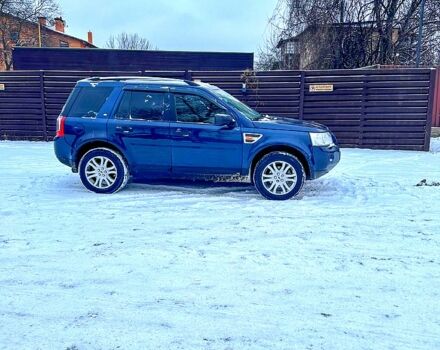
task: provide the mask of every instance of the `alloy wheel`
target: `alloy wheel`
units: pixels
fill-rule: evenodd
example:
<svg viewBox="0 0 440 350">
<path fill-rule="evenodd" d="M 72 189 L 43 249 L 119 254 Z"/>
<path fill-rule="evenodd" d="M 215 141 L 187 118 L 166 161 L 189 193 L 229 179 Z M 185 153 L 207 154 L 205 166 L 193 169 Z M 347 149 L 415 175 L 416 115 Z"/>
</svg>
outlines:
<svg viewBox="0 0 440 350">
<path fill-rule="evenodd" d="M 114 184 L 117 178 L 117 170 L 115 165 L 112 160 L 104 156 L 98 156 L 90 159 L 87 163 L 85 167 L 85 174 L 88 182 L 93 186 L 100 189 L 104 189 L 108 188 Z"/>
<path fill-rule="evenodd" d="M 295 169 L 292 165 L 287 162 L 283 161 L 275 161 L 268 164 L 264 169 L 262 173 L 262 183 L 266 190 L 275 195 L 283 195 L 287 194 L 293 190 L 297 183 L 297 173 Z"/>
</svg>

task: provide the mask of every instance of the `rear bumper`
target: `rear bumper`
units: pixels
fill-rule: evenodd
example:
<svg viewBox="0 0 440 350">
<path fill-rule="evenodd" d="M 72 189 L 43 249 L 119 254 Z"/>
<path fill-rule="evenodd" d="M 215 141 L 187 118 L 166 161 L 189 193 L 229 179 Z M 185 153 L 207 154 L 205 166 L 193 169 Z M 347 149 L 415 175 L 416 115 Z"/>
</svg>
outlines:
<svg viewBox="0 0 440 350">
<path fill-rule="evenodd" d="M 335 145 L 330 147 L 313 147 L 313 156 L 314 164 L 313 169 L 311 169 L 310 179 L 316 179 L 326 174 L 337 165 L 340 160 L 340 150 L 338 146 Z"/>
<path fill-rule="evenodd" d="M 67 166 L 72 167 L 73 162 L 72 157 L 71 151 L 71 147 L 66 141 L 64 137 L 55 137 L 54 140 L 54 148 L 55 154 L 57 158 L 59 161 Z"/>
</svg>

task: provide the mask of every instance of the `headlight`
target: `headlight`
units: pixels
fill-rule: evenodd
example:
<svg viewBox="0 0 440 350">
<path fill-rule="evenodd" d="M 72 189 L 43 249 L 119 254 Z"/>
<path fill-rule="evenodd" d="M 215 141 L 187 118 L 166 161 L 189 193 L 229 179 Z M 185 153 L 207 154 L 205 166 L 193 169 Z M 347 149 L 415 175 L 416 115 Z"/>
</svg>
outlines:
<svg viewBox="0 0 440 350">
<path fill-rule="evenodd" d="M 313 146 L 328 146 L 333 145 L 333 139 L 330 133 L 328 132 L 321 132 L 319 133 L 309 132 L 311 140 Z"/>
</svg>

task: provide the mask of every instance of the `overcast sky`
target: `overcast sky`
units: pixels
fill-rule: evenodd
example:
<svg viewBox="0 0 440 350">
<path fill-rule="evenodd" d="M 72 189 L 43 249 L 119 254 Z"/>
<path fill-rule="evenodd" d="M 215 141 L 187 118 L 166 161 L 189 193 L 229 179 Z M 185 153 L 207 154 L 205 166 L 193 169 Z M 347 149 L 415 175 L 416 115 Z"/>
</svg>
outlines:
<svg viewBox="0 0 440 350">
<path fill-rule="evenodd" d="M 95 45 L 103 48 L 109 35 L 124 31 L 132 33 L 137 33 L 149 40 L 160 49 L 167 50 L 192 50 L 257 52 L 259 47 L 262 43 L 268 21 L 278 0 L 128 0 L 120 1 L 98 0 L 59 0 L 63 17 L 67 23 L 66 33 L 85 39 L 89 29 L 93 32 Z"/>
</svg>

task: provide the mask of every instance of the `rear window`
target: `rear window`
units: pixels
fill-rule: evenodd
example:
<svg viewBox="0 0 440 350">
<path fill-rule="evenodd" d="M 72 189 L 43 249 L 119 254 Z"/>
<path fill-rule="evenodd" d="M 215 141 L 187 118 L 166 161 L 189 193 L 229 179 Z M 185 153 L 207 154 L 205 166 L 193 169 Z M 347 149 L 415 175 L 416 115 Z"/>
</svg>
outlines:
<svg viewBox="0 0 440 350">
<path fill-rule="evenodd" d="M 68 117 L 95 117 L 98 113 L 102 106 L 105 102 L 113 89 L 112 87 L 81 87 L 74 101 L 69 100 L 65 108 L 68 113 Z"/>
</svg>

